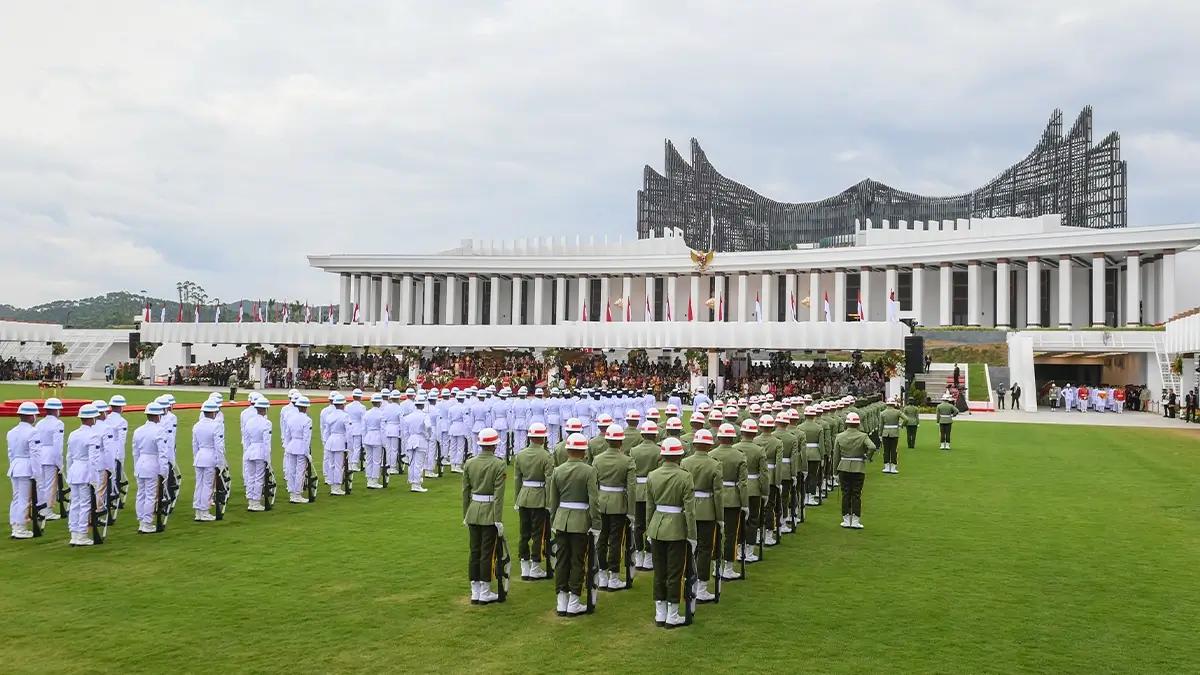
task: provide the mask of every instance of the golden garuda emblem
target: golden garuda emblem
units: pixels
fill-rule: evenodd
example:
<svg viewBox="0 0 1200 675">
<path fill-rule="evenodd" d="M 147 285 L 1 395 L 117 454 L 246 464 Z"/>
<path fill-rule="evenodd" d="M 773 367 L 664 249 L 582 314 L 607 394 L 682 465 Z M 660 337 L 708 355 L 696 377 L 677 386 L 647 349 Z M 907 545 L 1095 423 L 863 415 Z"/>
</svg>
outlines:
<svg viewBox="0 0 1200 675">
<path fill-rule="evenodd" d="M 711 264 L 714 258 L 715 252 L 710 250 L 706 252 L 697 250 L 690 250 L 690 257 L 698 272 L 705 272 Z"/>
</svg>

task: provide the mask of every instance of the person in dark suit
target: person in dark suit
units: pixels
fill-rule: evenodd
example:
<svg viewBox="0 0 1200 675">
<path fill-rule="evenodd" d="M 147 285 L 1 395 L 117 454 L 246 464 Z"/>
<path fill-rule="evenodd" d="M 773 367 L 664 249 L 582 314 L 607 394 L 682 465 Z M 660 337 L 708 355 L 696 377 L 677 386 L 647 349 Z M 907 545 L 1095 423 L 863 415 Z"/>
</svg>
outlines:
<svg viewBox="0 0 1200 675">
<path fill-rule="evenodd" d="M 1011 405 L 1009 406 L 1013 409 L 1019 409 L 1021 390 L 1019 384 L 1014 382 L 1010 390 Z"/>
</svg>

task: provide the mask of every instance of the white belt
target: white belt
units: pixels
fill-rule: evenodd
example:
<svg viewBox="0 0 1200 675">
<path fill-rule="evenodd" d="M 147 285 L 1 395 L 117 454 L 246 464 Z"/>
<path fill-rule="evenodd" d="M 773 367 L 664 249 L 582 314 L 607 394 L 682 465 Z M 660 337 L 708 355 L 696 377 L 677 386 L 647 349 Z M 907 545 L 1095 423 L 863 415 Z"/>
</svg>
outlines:
<svg viewBox="0 0 1200 675">
<path fill-rule="evenodd" d="M 806 442 L 805 447 L 810 448 L 815 448 L 819 447 L 819 443 L 807 443 Z"/>
<path fill-rule="evenodd" d="M 756 474 L 749 474 L 747 475 L 747 479 L 752 480 L 758 479 L 759 478 L 759 474 L 755 473 Z"/>
<path fill-rule="evenodd" d="M 660 511 L 664 513 L 679 514 L 683 512 L 683 508 L 679 506 L 667 505 L 660 505 L 656 504 L 655 506 L 657 511 Z"/>
<path fill-rule="evenodd" d="M 638 476 L 635 481 L 639 484 L 643 484 L 647 483 L 648 479 L 648 476 Z"/>
<path fill-rule="evenodd" d="M 624 493 L 626 490 L 626 488 L 622 486 L 617 486 L 599 485 L 599 490 L 603 492 L 618 493 Z"/>
<path fill-rule="evenodd" d="M 522 487 L 538 488 L 542 488 L 546 485 L 544 481 L 527 480 L 522 480 Z"/>
<path fill-rule="evenodd" d="M 472 501 L 484 503 L 490 503 L 494 501 L 494 495 L 490 495 L 476 494 L 472 493 L 471 496 Z"/>
<path fill-rule="evenodd" d="M 768 470 L 775 470 L 777 465 L 776 464 L 772 464 L 768 463 L 767 466 Z"/>
<path fill-rule="evenodd" d="M 786 457 L 781 460 L 784 464 L 791 464 L 792 461 L 790 457 Z"/>
<path fill-rule="evenodd" d="M 844 461 L 866 461 L 865 458 L 857 457 L 842 457 L 841 459 Z"/>
<path fill-rule="evenodd" d="M 712 493 L 708 491 L 704 491 L 696 490 L 694 493 L 694 498 L 712 498 Z"/>
<path fill-rule="evenodd" d="M 722 485 L 725 487 L 734 487 L 738 484 L 737 483 L 733 481 L 722 481 Z"/>
<path fill-rule="evenodd" d="M 587 503 L 581 502 L 568 502 L 564 501 L 559 503 L 559 507 L 574 510 L 587 510 L 589 507 Z"/>
<path fill-rule="evenodd" d="M 885 429 L 898 429 L 900 425 L 896 424 L 886 424 L 882 426 Z"/>
</svg>

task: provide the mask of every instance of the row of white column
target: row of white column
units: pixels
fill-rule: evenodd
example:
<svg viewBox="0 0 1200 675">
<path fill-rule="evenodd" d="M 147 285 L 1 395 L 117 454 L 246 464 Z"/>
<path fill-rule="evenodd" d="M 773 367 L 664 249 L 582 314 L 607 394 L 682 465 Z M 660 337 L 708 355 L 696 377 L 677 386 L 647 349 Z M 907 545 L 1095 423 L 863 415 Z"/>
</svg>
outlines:
<svg viewBox="0 0 1200 675">
<path fill-rule="evenodd" d="M 341 320 L 371 323 L 388 320 L 407 325 L 416 321 L 430 325 L 435 319 L 435 284 L 441 282 L 441 324 L 459 324 L 464 300 L 467 304 L 466 323 L 473 326 L 482 322 L 481 275 L 380 275 L 343 273 L 340 277 Z M 547 293 L 553 292 L 555 315 L 559 321 L 582 320 L 590 299 L 590 282 L 595 276 L 535 276 L 511 278 L 510 324 L 549 324 Z M 733 311 L 731 321 L 756 321 L 755 308 L 766 308 L 762 320 L 775 321 L 777 274 L 734 273 L 714 275 L 714 313 Z M 653 320 L 657 278 L 665 279 L 664 320 L 687 321 L 687 306 L 675 307 L 680 275 L 643 276 L 645 307 L 614 307 L 610 296 L 611 276 L 600 277 L 599 316 L 612 308 L 614 321 Z M 806 317 L 799 303 L 798 272 L 785 272 L 782 291 L 787 303 L 797 302 L 795 313 L 797 320 L 824 321 L 824 297 L 820 295 L 822 272 L 808 272 L 810 305 Z M 1127 325 L 1138 325 L 1141 312 L 1141 264 L 1139 252 L 1126 253 L 1125 316 Z M 1010 260 L 997 259 L 995 325 L 1004 328 L 1015 325 L 1010 301 Z M 1041 325 L 1041 259 L 1026 258 L 1026 325 Z M 1072 326 L 1073 257 L 1063 256 L 1058 259 L 1058 325 Z M 1097 253 L 1091 260 L 1093 325 L 1103 325 L 1106 317 L 1105 256 Z M 938 325 L 953 325 L 953 264 L 938 265 Z M 1161 279 L 1154 279 L 1164 317 L 1174 312 L 1174 251 L 1164 252 L 1159 267 Z M 981 325 L 981 261 L 967 262 L 967 326 Z M 847 269 L 834 269 L 829 320 L 845 321 Z M 701 294 L 701 274 L 686 275 L 690 303 L 696 320 L 708 322 L 707 289 Z M 912 277 L 911 315 L 923 317 L 925 265 L 915 264 Z M 488 312 L 491 324 L 500 322 L 501 276 L 492 275 Z M 871 269 L 857 270 L 864 315 L 870 316 Z M 619 275 L 624 303 L 632 302 L 634 275 Z M 898 268 L 885 268 L 885 293 L 897 288 Z M 568 316 L 568 287 L 573 282 L 576 295 L 575 310 L 580 316 Z M 533 284 L 529 316 L 524 316 L 524 284 Z M 466 278 L 466 298 L 460 297 L 460 282 Z M 790 317 L 793 310 L 789 306 L 784 315 Z M 732 294 L 736 302 L 730 303 L 727 294 Z"/>
</svg>

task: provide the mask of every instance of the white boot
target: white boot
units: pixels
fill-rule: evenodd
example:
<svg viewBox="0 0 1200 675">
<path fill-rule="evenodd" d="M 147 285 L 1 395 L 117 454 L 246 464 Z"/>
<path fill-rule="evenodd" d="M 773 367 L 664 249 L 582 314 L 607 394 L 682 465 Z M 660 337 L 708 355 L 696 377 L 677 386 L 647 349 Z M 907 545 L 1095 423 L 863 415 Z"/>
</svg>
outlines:
<svg viewBox="0 0 1200 675">
<path fill-rule="evenodd" d="M 290 495 L 289 502 L 297 504 L 303 504 L 308 503 L 308 499 L 302 495 L 298 493 L 294 493 Z"/>
<path fill-rule="evenodd" d="M 481 604 L 487 604 L 498 600 L 498 594 L 491 590 L 490 583 L 486 582 L 480 581 L 480 591 L 479 600 Z"/>
<path fill-rule="evenodd" d="M 863 529 L 863 526 L 860 520 L 859 516 L 852 516 L 851 519 L 850 527 L 854 529 Z"/>
<path fill-rule="evenodd" d="M 397 475 L 399 474 L 399 470 L 394 467 L 389 467 L 388 471 L 386 472 L 390 475 Z"/>
<path fill-rule="evenodd" d="M 525 580 L 529 579 L 530 575 L 530 560 L 520 560 L 521 572 L 521 578 Z"/>
<path fill-rule="evenodd" d="M 247 511 L 257 512 L 266 511 L 260 500 L 248 500 L 248 504 Z"/>
<path fill-rule="evenodd" d="M 655 601 L 655 622 L 657 626 L 664 626 L 666 622 L 668 613 L 667 604 L 665 601 Z"/>
<path fill-rule="evenodd" d="M 892 466 L 892 472 L 893 474 L 897 474 L 899 473 L 897 464 L 893 463 Z"/>
<path fill-rule="evenodd" d="M 410 485 L 410 492 L 424 493 L 429 491 L 424 486 L 418 483 L 414 483 Z"/>
<path fill-rule="evenodd" d="M 720 576 L 724 579 L 729 580 L 735 580 L 740 578 L 740 574 L 735 570 L 732 562 L 725 562 L 720 572 Z"/>
<path fill-rule="evenodd" d="M 84 533 L 80 533 L 78 536 L 78 541 L 72 544 L 78 546 L 90 546 L 94 545 L 94 541 L 92 539 L 88 534 Z"/>
<path fill-rule="evenodd" d="M 533 561 L 531 564 L 529 574 L 530 578 L 535 580 L 544 579 L 548 576 L 539 562 Z"/>
<path fill-rule="evenodd" d="M 382 489 L 383 485 L 377 480 L 368 480 L 366 487 L 369 489 Z"/>
<path fill-rule="evenodd" d="M 610 574 L 610 572 L 606 570 L 599 570 L 597 573 L 597 586 L 600 588 L 605 588 L 608 586 L 608 582 Z"/>
<path fill-rule="evenodd" d="M 568 603 L 568 592 L 557 592 L 557 598 L 556 611 L 559 616 L 563 616 L 566 614 Z"/>
<path fill-rule="evenodd" d="M 462 473 L 463 471 L 461 465 L 451 465 L 451 469 L 450 469 L 452 473 Z"/>
<path fill-rule="evenodd" d="M 627 587 L 626 583 L 619 573 L 610 573 L 607 586 L 611 590 L 620 590 Z"/>
<path fill-rule="evenodd" d="M 759 560 L 758 556 L 754 554 L 750 545 L 743 545 L 741 548 L 741 559 L 748 563 L 753 563 Z"/>
<path fill-rule="evenodd" d="M 695 594 L 696 600 L 702 602 L 707 602 L 715 599 L 715 595 L 708 591 L 708 581 L 698 581 L 696 583 Z"/>
<path fill-rule="evenodd" d="M 342 486 L 338 485 L 334 485 L 330 487 L 330 494 L 334 496 L 343 496 L 346 494 Z"/>
<path fill-rule="evenodd" d="M 48 508 L 43 511 L 43 516 L 46 521 L 50 521 L 57 520 L 61 519 L 61 515 L 49 508 Z"/>
<path fill-rule="evenodd" d="M 479 600 L 480 590 L 480 586 L 479 582 L 475 581 L 471 581 L 471 592 L 470 599 L 473 604 L 477 604 Z"/>
<path fill-rule="evenodd" d="M 634 549 L 633 554 L 633 563 L 635 568 L 642 568 L 642 552 Z"/>
<path fill-rule="evenodd" d="M 572 593 L 569 593 L 566 611 L 567 615 L 572 616 L 580 615 L 586 613 L 587 609 L 586 604 L 582 603 L 580 597 Z"/>
<path fill-rule="evenodd" d="M 669 628 L 685 625 L 686 621 L 686 617 L 680 614 L 679 611 L 680 605 L 675 603 L 668 603 L 667 606 L 666 627 Z"/>
<path fill-rule="evenodd" d="M 644 551 L 642 557 L 642 567 L 647 570 L 654 570 L 652 555 L 649 551 Z"/>
<path fill-rule="evenodd" d="M 138 533 L 149 534 L 153 534 L 157 532 L 153 523 L 145 523 L 139 522 Z"/>
<path fill-rule="evenodd" d="M 885 463 L 881 471 L 883 473 L 890 473 L 890 463 Z"/>
<path fill-rule="evenodd" d="M 768 530 L 764 534 L 764 541 L 765 545 L 770 546 L 776 545 L 778 543 L 775 535 L 773 531 Z"/>
<path fill-rule="evenodd" d="M 848 514 L 842 517 L 841 527 L 846 528 L 851 527 L 851 516 Z"/>
<path fill-rule="evenodd" d="M 819 502 L 814 494 L 805 494 L 805 506 L 819 506 Z"/>
</svg>

